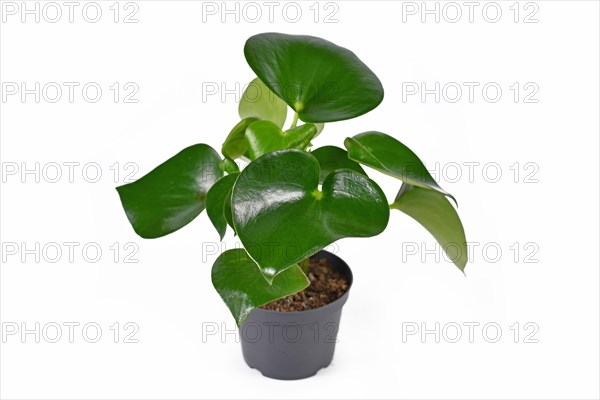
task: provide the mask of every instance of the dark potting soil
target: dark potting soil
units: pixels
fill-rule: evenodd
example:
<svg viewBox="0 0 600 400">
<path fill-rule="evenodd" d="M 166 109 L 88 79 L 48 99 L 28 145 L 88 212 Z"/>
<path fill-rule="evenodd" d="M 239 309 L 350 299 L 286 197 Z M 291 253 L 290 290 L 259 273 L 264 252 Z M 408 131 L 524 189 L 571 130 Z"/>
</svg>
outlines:
<svg viewBox="0 0 600 400">
<path fill-rule="evenodd" d="M 326 305 L 338 299 L 345 293 L 348 288 L 348 281 L 345 275 L 327 261 L 327 259 L 310 259 L 308 271 L 307 275 L 310 281 L 310 285 L 302 291 L 297 293 L 272 302 L 260 307 L 264 309 L 282 312 L 303 311 L 318 308 Z"/>
</svg>

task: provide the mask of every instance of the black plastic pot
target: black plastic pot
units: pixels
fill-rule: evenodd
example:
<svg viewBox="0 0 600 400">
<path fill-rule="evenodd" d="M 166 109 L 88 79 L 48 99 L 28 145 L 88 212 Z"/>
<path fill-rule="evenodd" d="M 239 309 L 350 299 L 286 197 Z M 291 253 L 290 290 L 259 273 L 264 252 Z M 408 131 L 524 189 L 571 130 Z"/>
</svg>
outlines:
<svg viewBox="0 0 600 400">
<path fill-rule="evenodd" d="M 328 366 L 332 361 L 338 332 L 342 308 L 347 300 L 352 282 L 352 272 L 346 263 L 341 259 L 333 254 L 326 251 L 321 251 L 313 257 L 327 259 L 331 265 L 337 268 L 347 276 L 349 287 L 342 297 L 327 305 L 313 310 L 294 312 L 281 312 L 259 309 L 253 311 L 240 328 L 240 333 L 243 355 L 246 362 L 250 367 L 257 369 L 265 376 L 272 378 L 286 380 L 302 379 L 315 375 L 320 369 Z"/>
</svg>

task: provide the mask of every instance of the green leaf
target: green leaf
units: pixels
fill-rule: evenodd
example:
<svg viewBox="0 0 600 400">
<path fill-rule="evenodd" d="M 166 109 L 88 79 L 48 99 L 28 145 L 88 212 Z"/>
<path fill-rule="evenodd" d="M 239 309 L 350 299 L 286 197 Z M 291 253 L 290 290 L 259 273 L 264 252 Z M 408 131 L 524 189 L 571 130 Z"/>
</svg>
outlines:
<svg viewBox="0 0 600 400">
<path fill-rule="evenodd" d="M 127 216 L 136 233 L 143 238 L 157 238 L 171 233 L 185 226 L 201 213 L 205 206 L 205 197 L 210 187 L 224 174 L 219 167 L 221 160 L 216 151 L 206 144 L 197 144 L 183 150 L 135 182 L 121 186 L 116 188 Z"/>
<path fill-rule="evenodd" d="M 228 225 L 234 230 L 234 235 L 237 235 L 237 231 L 235 229 L 233 222 L 233 213 L 231 204 L 232 194 L 232 190 L 230 190 L 227 194 L 227 196 L 225 200 L 224 207 L 223 211 Z"/>
<path fill-rule="evenodd" d="M 259 78 L 275 93 L 299 114 L 300 119 L 307 122 L 326 122 L 350 119 L 369 112 L 380 104 L 384 94 L 382 85 L 377 77 L 353 52 L 317 37 L 274 33 L 263 33 L 250 37 L 246 42 L 244 51 L 247 62 Z"/>
<path fill-rule="evenodd" d="M 442 189 L 435 181 L 428 171 L 423 163 L 413 151 L 394 138 L 386 134 L 379 132 L 372 131 L 359 134 L 351 138 L 346 138 L 344 144 L 348 151 L 349 158 L 355 161 L 370 167 L 415 186 L 432 189 L 452 198 L 455 201 L 454 197 Z"/>
<path fill-rule="evenodd" d="M 275 95 L 259 78 L 255 78 L 247 87 L 240 101 L 238 110 L 239 114 L 242 119 L 252 117 L 262 120 L 270 120 L 280 128 L 282 128 L 285 122 L 287 114 L 287 104 L 280 98 Z"/>
<path fill-rule="evenodd" d="M 236 162 L 231 159 L 227 158 L 225 158 L 225 159 L 221 161 L 219 166 L 223 171 L 228 173 L 229 174 L 239 172 L 239 167 Z"/>
<path fill-rule="evenodd" d="M 385 197 L 378 185 L 362 174 L 348 169 L 337 170 L 328 175 L 322 185 L 322 190 L 318 189 L 320 172 L 318 160 L 310 154 L 299 150 L 285 150 L 266 154 L 248 165 L 241 173 L 233 189 L 232 200 L 234 225 L 241 241 L 251 257 L 257 262 L 266 280 L 271 282 L 276 275 L 288 267 L 313 254 L 335 241 L 345 237 L 365 237 L 374 236 L 385 230 L 389 217 L 389 208 Z"/>
<path fill-rule="evenodd" d="M 347 168 L 367 176 L 366 172 L 362 168 L 358 163 L 348 158 L 348 153 L 344 150 L 335 146 L 325 146 L 314 150 L 310 153 L 316 157 L 320 165 L 320 182 L 322 183 L 327 175 L 328 175 L 336 169 Z"/>
<path fill-rule="evenodd" d="M 323 123 L 314 123 L 317 129 L 317 132 L 314 137 L 317 137 L 323 131 L 325 124 Z"/>
<path fill-rule="evenodd" d="M 284 132 L 271 121 L 262 120 L 252 123 L 246 130 L 245 136 L 250 159 L 254 160 L 262 155 L 275 151 L 293 148 L 304 149 L 310 142 L 317 132 L 317 128 L 311 124 L 302 125 Z"/>
<path fill-rule="evenodd" d="M 238 123 L 231 131 L 225 140 L 222 146 L 222 154 L 228 158 L 233 160 L 246 155 L 247 151 L 245 136 L 246 128 L 258 119 L 254 118 L 245 118 Z"/>
<path fill-rule="evenodd" d="M 239 173 L 234 173 L 224 177 L 219 180 L 211 187 L 206 196 L 206 210 L 210 220 L 220 236 L 221 241 L 226 233 L 227 221 L 225 214 L 226 210 L 225 208 L 228 195 L 230 195 L 231 191 Z"/>
<path fill-rule="evenodd" d="M 231 312 L 239 327 L 254 309 L 270 302 L 298 292 L 309 286 L 310 282 L 299 266 L 295 264 L 277 276 L 271 286 L 266 282 L 257 266 L 243 249 L 232 249 L 221 254 L 214 263 L 212 269 L 212 281 L 213 285 Z"/>
<path fill-rule="evenodd" d="M 448 256 L 463 273 L 468 260 L 467 246 L 464 229 L 456 210 L 443 194 L 438 192 L 404 183 L 401 188 L 394 202 L 390 207 L 401 211 L 413 218 L 429 231 L 440 244 Z"/>
</svg>

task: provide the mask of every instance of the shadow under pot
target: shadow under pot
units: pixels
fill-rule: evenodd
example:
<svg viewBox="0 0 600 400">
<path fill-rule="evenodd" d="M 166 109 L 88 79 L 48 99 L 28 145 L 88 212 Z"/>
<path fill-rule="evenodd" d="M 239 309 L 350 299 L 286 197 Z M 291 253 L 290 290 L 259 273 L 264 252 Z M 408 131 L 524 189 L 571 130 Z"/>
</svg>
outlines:
<svg viewBox="0 0 600 400">
<path fill-rule="evenodd" d="M 314 255 L 311 259 L 325 259 L 331 268 L 335 268 L 347 278 L 348 286 L 344 294 L 336 300 L 321 307 L 304 311 L 284 312 L 258 308 L 253 311 L 240 328 L 240 333 L 243 356 L 247 364 L 252 368 L 259 370 L 264 376 L 276 379 L 287 380 L 303 379 L 315 375 L 320 369 L 328 366 L 333 358 L 342 309 L 348 297 L 353 278 L 351 270 L 345 262 L 335 255 L 324 250 Z"/>
</svg>

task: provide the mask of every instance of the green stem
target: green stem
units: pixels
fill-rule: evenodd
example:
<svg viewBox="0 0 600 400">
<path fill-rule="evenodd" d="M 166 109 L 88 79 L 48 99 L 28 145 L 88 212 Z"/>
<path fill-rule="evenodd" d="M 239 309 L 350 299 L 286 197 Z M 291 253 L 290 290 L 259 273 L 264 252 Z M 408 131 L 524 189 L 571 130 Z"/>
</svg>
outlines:
<svg viewBox="0 0 600 400">
<path fill-rule="evenodd" d="M 309 258 L 307 258 L 305 259 L 300 261 L 298 264 L 302 269 L 306 276 L 308 274 L 309 264 Z"/>
<path fill-rule="evenodd" d="M 294 116 L 290 129 L 295 128 L 297 126 L 298 118 L 298 113 L 296 112 L 295 111 Z"/>
</svg>

